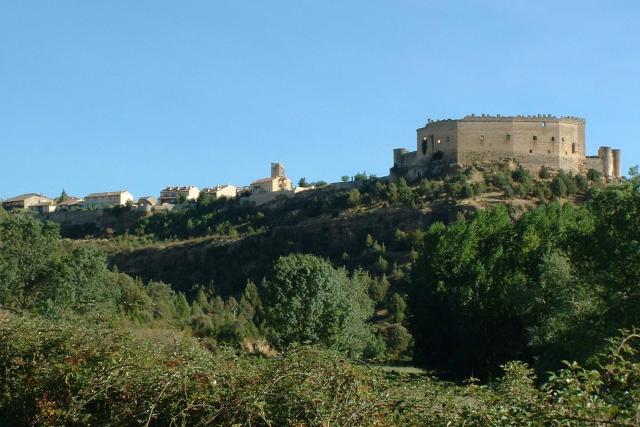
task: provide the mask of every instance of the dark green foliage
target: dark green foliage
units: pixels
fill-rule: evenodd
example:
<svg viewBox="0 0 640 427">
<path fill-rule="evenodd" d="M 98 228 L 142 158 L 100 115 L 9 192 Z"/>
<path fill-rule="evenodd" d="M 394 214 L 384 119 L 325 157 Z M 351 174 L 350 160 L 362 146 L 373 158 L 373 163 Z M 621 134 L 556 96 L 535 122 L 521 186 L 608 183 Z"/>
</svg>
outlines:
<svg viewBox="0 0 640 427">
<path fill-rule="evenodd" d="M 574 177 L 575 184 L 577 188 L 578 191 L 582 193 L 586 192 L 589 188 L 589 180 L 584 176 L 585 175 L 579 174 Z"/>
<path fill-rule="evenodd" d="M 89 248 L 67 248 L 62 245 L 57 225 L 47 222 L 36 221 L 29 214 L 15 213 L 0 222 L 0 305 L 21 310 L 38 310 L 42 312 L 51 312 L 63 310 L 89 310 L 112 305 L 117 296 L 118 290 L 106 268 L 106 260 L 103 255 Z"/>
<path fill-rule="evenodd" d="M 359 280 L 363 280 L 367 284 L 368 294 L 375 304 L 381 304 L 385 299 L 390 286 L 390 282 L 385 275 L 378 277 L 371 277 L 368 273 L 361 271 L 355 272 L 363 277 Z"/>
<path fill-rule="evenodd" d="M 587 176 L 588 180 L 593 181 L 600 181 L 602 178 L 602 173 L 594 169 L 589 169 L 587 172 Z"/>
<path fill-rule="evenodd" d="M 356 354 L 362 352 L 371 333 L 365 322 L 372 314 L 372 300 L 368 297 L 364 281 L 357 274 L 352 280 L 343 269 L 336 270 L 330 263 L 320 258 L 309 255 L 291 255 L 275 261 L 271 278 L 264 283 L 261 289 L 261 297 L 265 310 L 265 316 L 270 329 L 270 337 L 278 347 L 283 348 L 295 343 L 321 343 L 325 346 Z"/>
<path fill-rule="evenodd" d="M 576 194 L 578 189 L 575 181 L 573 177 L 566 174 L 564 171 L 560 170 L 557 176 L 560 179 L 564 182 L 566 189 L 566 194 L 571 195 L 572 195 Z"/>
<path fill-rule="evenodd" d="M 560 360 L 576 360 L 589 364 L 607 338 L 622 328 L 629 328 L 640 324 L 640 296 L 634 289 L 640 281 L 640 259 L 637 244 L 640 239 L 640 193 L 630 184 L 601 191 L 592 191 L 590 200 L 580 208 L 555 203 L 535 209 L 513 222 L 504 208 L 478 212 L 467 221 L 461 219 L 450 225 L 435 224 L 430 229 L 414 267 L 409 300 L 413 308 L 413 331 L 416 341 L 416 354 L 420 360 L 459 376 L 495 374 L 500 364 L 515 359 L 535 361 L 540 372 L 557 367 Z M 554 182 L 564 182 L 561 177 Z"/>
<path fill-rule="evenodd" d="M 356 207 L 360 205 L 361 201 L 361 195 L 358 189 L 352 189 L 347 193 L 346 198 L 346 203 L 347 207 Z"/>
<path fill-rule="evenodd" d="M 398 323 L 394 323 L 383 329 L 384 340 L 387 353 L 393 355 L 397 355 L 405 352 L 409 348 L 412 338 L 410 333 L 405 327 Z"/>
<path fill-rule="evenodd" d="M 640 336 L 637 331 L 626 332 L 611 342 L 607 351 L 600 356 L 598 369 L 587 370 L 573 363 L 554 373 L 546 384 L 536 388 L 536 379 L 531 370 L 521 362 L 504 364 L 502 377 L 488 385 L 457 386 L 424 377 L 407 380 L 397 376 L 385 376 L 376 368 L 360 366 L 333 353 L 310 347 L 297 348 L 270 359 L 239 356 L 223 348 L 210 352 L 188 338 L 174 335 L 151 339 L 125 331 L 101 321 L 77 318 L 54 320 L 24 317 L 10 317 L 0 322 L 0 389 L 0 421 L 5 425 L 245 425 L 456 425 L 481 426 L 548 425 L 578 426 L 589 425 L 635 425 L 640 414 L 637 403 L 640 399 Z M 389 340 L 401 348 L 405 341 L 401 327 L 393 324 L 387 331 Z M 372 355 L 384 348 L 384 341 L 371 343 Z"/>
<path fill-rule="evenodd" d="M 551 176 L 551 172 L 549 168 L 545 166 L 542 166 L 540 169 L 539 174 L 539 178 L 544 179 L 549 179 Z"/>
<path fill-rule="evenodd" d="M 407 305 L 404 298 L 398 293 L 394 293 L 390 299 L 389 304 L 389 310 L 391 315 L 396 323 L 401 323 L 405 320 L 406 312 Z"/>
<path fill-rule="evenodd" d="M 553 196 L 558 197 L 562 197 L 566 195 L 567 193 L 567 188 L 564 178 L 563 180 L 560 176 L 556 176 L 552 181 L 550 187 L 551 193 L 552 191 Z"/>
</svg>

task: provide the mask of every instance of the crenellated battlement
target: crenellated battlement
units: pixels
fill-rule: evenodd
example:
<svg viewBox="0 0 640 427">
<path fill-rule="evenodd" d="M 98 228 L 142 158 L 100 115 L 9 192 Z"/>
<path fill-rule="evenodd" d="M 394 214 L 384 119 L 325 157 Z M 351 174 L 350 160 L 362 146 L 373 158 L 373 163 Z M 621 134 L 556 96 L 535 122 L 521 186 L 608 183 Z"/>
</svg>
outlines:
<svg viewBox="0 0 640 427">
<path fill-rule="evenodd" d="M 497 115 L 485 114 L 475 115 L 477 114 L 470 114 L 461 119 L 452 119 L 448 118 L 444 119 L 434 119 L 428 118 L 424 128 L 430 125 L 446 123 L 466 121 L 471 122 L 543 122 L 556 123 L 579 124 L 585 125 L 586 119 L 574 116 L 560 116 L 560 117 L 550 114 L 524 115 L 505 116 L 498 114 Z"/>
<path fill-rule="evenodd" d="M 405 150 L 394 150 L 394 170 L 410 178 L 418 178 L 431 168 L 441 164 L 452 164 L 465 165 L 512 161 L 536 173 L 542 166 L 576 172 L 584 172 L 592 167 L 600 171 L 606 176 L 620 177 L 620 151 L 604 147 L 598 158 L 586 158 L 585 131 L 586 119 L 574 116 L 555 116 L 551 114 L 523 115 L 513 115 L 509 116 L 484 114 L 472 114 L 459 119 L 428 119 L 424 127 L 417 129 L 417 150 L 409 152 Z"/>
</svg>

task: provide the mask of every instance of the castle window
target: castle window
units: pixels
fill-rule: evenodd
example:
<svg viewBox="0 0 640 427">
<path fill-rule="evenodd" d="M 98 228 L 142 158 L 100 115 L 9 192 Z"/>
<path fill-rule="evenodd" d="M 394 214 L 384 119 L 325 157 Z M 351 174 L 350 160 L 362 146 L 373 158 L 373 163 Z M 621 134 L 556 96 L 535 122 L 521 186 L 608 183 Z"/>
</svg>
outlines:
<svg viewBox="0 0 640 427">
<path fill-rule="evenodd" d="M 534 135 L 533 137 L 533 141 L 537 141 L 537 136 Z"/>
<path fill-rule="evenodd" d="M 427 153 L 427 148 L 428 146 L 427 141 L 427 137 L 424 137 L 422 143 L 422 153 L 425 154 Z"/>
<path fill-rule="evenodd" d="M 548 154 L 551 154 L 551 150 L 548 150 Z"/>
<path fill-rule="evenodd" d="M 530 155 L 532 153 L 532 149 L 530 149 L 529 151 Z"/>
<path fill-rule="evenodd" d="M 541 122 L 541 127 L 546 127 L 546 122 L 542 121 L 544 122 Z"/>
<path fill-rule="evenodd" d="M 450 142 L 450 137 L 448 136 L 446 136 L 446 142 Z"/>
<path fill-rule="evenodd" d="M 574 142 L 572 145 L 572 154 L 575 154 L 576 152 L 576 145 Z"/>
<path fill-rule="evenodd" d="M 562 136 L 561 141 L 564 142 L 565 140 L 564 136 L 563 138 Z"/>
<path fill-rule="evenodd" d="M 484 141 L 485 139 L 484 135 L 481 135 L 480 138 L 481 141 Z"/>
<path fill-rule="evenodd" d="M 438 138 L 437 143 L 440 144 L 441 142 L 440 138 L 439 140 Z"/>
<path fill-rule="evenodd" d="M 553 135 L 551 138 L 552 143 L 553 142 L 555 141 L 555 137 Z"/>
<path fill-rule="evenodd" d="M 510 134 L 506 134 L 505 138 L 508 142 L 511 138 L 511 135 Z"/>
</svg>

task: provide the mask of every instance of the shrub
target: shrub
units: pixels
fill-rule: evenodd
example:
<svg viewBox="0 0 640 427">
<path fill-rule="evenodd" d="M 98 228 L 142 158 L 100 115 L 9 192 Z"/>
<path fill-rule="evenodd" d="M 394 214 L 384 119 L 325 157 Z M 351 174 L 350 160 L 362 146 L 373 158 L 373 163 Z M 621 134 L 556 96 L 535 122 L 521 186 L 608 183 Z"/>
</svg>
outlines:
<svg viewBox="0 0 640 427">
<path fill-rule="evenodd" d="M 544 179 L 549 179 L 551 176 L 551 172 L 549 168 L 543 165 L 544 166 L 541 166 L 539 173 L 539 178 Z"/>
<path fill-rule="evenodd" d="M 556 176 L 552 181 L 550 187 L 550 189 L 553 195 L 557 197 L 561 197 L 566 195 L 567 191 L 567 187 L 566 186 L 565 181 L 558 176 Z"/>
<path fill-rule="evenodd" d="M 587 176 L 588 180 L 593 181 L 600 181 L 602 178 L 602 173 L 594 169 L 589 169 L 587 172 Z"/>
</svg>

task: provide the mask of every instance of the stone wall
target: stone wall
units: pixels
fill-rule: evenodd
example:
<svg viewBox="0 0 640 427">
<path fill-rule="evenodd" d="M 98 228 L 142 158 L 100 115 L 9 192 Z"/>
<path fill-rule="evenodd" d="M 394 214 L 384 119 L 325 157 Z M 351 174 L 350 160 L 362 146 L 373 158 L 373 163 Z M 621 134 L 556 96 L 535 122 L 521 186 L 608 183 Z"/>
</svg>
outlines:
<svg viewBox="0 0 640 427">
<path fill-rule="evenodd" d="M 471 115 L 459 120 L 448 119 L 437 121 L 428 120 L 426 126 L 417 130 L 417 138 L 416 151 L 410 152 L 404 149 L 395 149 L 392 175 L 413 178 L 423 176 L 426 169 L 433 168 L 435 159 L 443 163 L 455 163 L 465 165 L 499 162 L 513 160 L 536 174 L 543 165 L 550 168 L 576 172 L 583 172 L 587 169 L 585 163 L 585 119 L 573 117 L 557 117 L 549 115 L 523 116 L 479 116 Z M 600 158 L 607 157 L 603 164 L 605 169 L 597 169 L 607 175 L 619 176 L 614 169 L 620 169 L 620 153 L 618 149 L 614 154 L 609 148 L 608 153 L 600 153 Z"/>
</svg>

